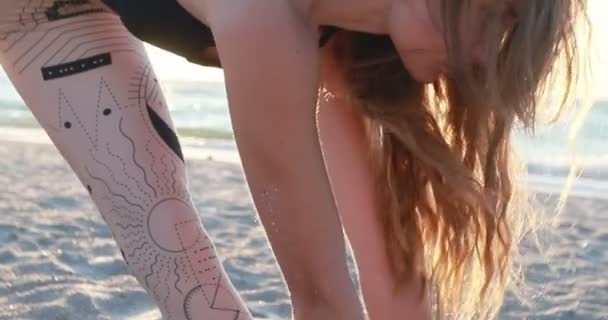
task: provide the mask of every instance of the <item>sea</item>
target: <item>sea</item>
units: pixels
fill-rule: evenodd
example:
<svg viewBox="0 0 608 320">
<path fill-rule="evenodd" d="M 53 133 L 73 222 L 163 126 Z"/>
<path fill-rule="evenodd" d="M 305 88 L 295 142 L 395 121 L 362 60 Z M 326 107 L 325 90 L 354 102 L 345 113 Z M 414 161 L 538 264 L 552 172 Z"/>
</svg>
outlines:
<svg viewBox="0 0 608 320">
<path fill-rule="evenodd" d="M 608 123 L 608 100 L 596 99 L 572 144 L 570 132 L 575 118 L 567 113 L 566 118 L 551 125 L 539 125 L 533 136 L 519 129 L 513 132 L 515 148 L 528 166 L 528 188 L 546 194 L 555 194 L 564 190 L 572 162 L 576 164 L 578 177 L 571 187 L 570 194 L 580 198 L 568 210 L 564 220 L 556 225 L 558 236 L 553 243 L 553 249 L 543 254 L 535 248 L 525 248 L 527 265 L 526 279 L 533 289 L 534 304 L 526 304 L 509 294 L 500 318 L 508 320 L 523 319 L 555 320 L 559 319 L 608 320 L 608 219 Z M 187 157 L 212 157 L 238 163 L 238 154 L 233 137 L 224 84 L 221 80 L 172 80 L 159 77 Z M 0 139 L 31 141 L 44 139 L 44 134 L 16 91 L 4 73 L 0 70 Z M 257 307 L 260 312 L 273 319 L 288 319 L 289 309 L 285 308 L 275 311 L 270 302 Z"/>
<path fill-rule="evenodd" d="M 577 177 L 570 192 L 581 195 L 592 195 L 596 197 L 608 197 L 608 100 L 595 99 L 592 107 L 585 117 L 579 130 L 575 130 L 577 136 L 572 140 L 572 129 L 576 116 L 575 112 L 566 113 L 564 119 L 552 124 L 539 124 L 533 134 L 516 128 L 513 139 L 517 153 L 527 164 L 530 187 L 541 191 L 558 192 L 565 188 L 566 178 L 575 164 Z M 222 80 L 207 80 L 161 79 L 161 84 L 170 109 L 173 121 L 184 143 L 194 151 L 199 146 L 216 149 L 232 161 L 238 161 L 227 103 L 225 86 Z M 0 128 L 7 130 L 18 128 L 39 128 L 38 124 L 2 70 L 0 68 Z M 578 107 L 569 109 L 575 111 Z"/>
</svg>

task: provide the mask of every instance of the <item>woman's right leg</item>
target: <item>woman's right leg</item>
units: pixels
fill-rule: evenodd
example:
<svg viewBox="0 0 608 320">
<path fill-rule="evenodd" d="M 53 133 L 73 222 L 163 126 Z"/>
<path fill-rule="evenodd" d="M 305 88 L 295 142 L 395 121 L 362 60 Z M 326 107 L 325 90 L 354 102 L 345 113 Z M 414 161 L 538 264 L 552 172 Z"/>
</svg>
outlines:
<svg viewBox="0 0 608 320">
<path fill-rule="evenodd" d="M 0 62 L 27 104 L 88 191 L 111 230 L 128 265 L 128 269 L 155 299 L 165 319 L 184 319 L 235 320 L 251 319 L 251 315 L 231 284 L 200 221 L 188 194 L 184 161 L 165 101 L 142 45 L 125 30 L 119 19 L 97 1 L 3 0 L 0 15 Z"/>
</svg>

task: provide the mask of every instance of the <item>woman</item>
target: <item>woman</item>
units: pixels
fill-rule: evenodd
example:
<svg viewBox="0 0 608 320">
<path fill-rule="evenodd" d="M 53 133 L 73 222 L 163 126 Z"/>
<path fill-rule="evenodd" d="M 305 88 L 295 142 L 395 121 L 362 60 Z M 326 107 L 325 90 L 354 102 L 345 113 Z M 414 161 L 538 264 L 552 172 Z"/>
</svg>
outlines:
<svg viewBox="0 0 608 320">
<path fill-rule="evenodd" d="M 574 81 L 576 49 L 573 25 L 584 8 L 584 0 L 489 1 L 479 0 L 294 0 L 276 1 L 164 0 L 148 1 L 120 0 L 101 2 L 94 0 L 62 1 L 9 0 L 1 5 L 1 63 L 33 112 L 87 188 L 122 249 L 130 271 L 154 297 L 166 319 L 247 319 L 251 316 L 227 279 L 189 200 L 181 152 L 164 101 L 141 45 L 127 33 L 122 23 L 137 36 L 201 63 L 220 65 L 224 68 L 233 129 L 252 196 L 290 291 L 295 319 L 360 319 L 364 315 L 347 272 L 341 225 L 350 239 L 357 261 L 365 304 L 371 319 L 394 319 L 398 313 L 409 319 L 429 319 L 432 305 L 440 318 L 494 318 L 510 278 L 517 241 L 524 230 L 519 227 L 514 176 L 509 173 L 510 157 L 509 133 L 516 120 L 532 127 L 538 99 L 558 62 L 565 62 L 567 80 Z M 319 51 L 319 27 L 334 26 L 341 30 Z"/>
</svg>

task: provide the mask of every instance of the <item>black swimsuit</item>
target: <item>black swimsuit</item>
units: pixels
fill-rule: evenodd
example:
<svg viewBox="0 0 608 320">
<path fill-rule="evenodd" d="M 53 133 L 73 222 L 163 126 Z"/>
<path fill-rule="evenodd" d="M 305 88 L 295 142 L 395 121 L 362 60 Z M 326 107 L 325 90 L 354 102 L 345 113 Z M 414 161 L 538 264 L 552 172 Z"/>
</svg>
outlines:
<svg viewBox="0 0 608 320">
<path fill-rule="evenodd" d="M 175 0 L 101 0 L 120 16 L 126 28 L 135 36 L 141 40 L 181 56 L 194 63 L 205 64 L 202 55 L 205 50 L 216 45 L 215 44 L 211 30 L 187 11 Z M 338 29 L 334 27 L 322 27 L 319 46 L 324 46 Z"/>
</svg>

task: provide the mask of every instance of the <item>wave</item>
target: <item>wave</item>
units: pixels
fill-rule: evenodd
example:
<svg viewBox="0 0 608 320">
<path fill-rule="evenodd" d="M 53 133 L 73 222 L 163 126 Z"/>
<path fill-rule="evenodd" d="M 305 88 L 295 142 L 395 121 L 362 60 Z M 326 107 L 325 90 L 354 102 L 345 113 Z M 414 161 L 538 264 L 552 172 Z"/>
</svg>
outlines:
<svg viewBox="0 0 608 320">
<path fill-rule="evenodd" d="M 220 132 L 221 139 L 216 138 L 217 134 L 211 130 L 193 128 L 184 132 L 188 134 L 179 134 L 184 154 L 187 159 L 200 160 L 212 160 L 232 163 L 240 165 L 240 158 L 233 138 L 227 139 L 231 132 Z M 528 164 L 528 176 L 525 183 L 531 191 L 545 193 L 557 194 L 563 191 L 570 168 L 567 164 L 558 165 L 554 162 L 533 162 Z M 570 192 L 571 195 L 595 198 L 608 198 L 608 161 L 602 161 L 602 159 L 587 159 L 588 164 L 597 163 L 584 168 L 579 174 Z M 22 142 L 51 144 L 50 140 L 41 129 L 34 127 L 12 127 L 0 125 L 0 140 Z"/>
<path fill-rule="evenodd" d="M 531 161 L 527 161 L 528 173 L 530 174 L 557 177 L 567 177 L 573 169 L 578 177 L 596 180 L 608 181 L 608 155 L 597 155 L 599 156 L 592 157 L 580 158 L 576 160 L 575 164 L 571 164 L 565 161 L 562 161 L 558 163 L 551 161 L 544 162 L 540 161 L 535 162 Z"/>
<path fill-rule="evenodd" d="M 202 90 L 198 84 L 171 82 L 164 84 L 168 102 L 172 102 L 171 113 L 186 155 L 196 159 L 216 159 L 235 163 L 239 162 L 224 92 L 221 83 L 209 85 Z M 537 131 L 534 138 L 518 132 L 514 134 L 514 145 L 527 164 L 529 177 L 529 184 L 535 190 L 552 193 L 561 191 L 572 168 L 573 159 L 568 155 L 567 125 L 559 122 L 557 125 Z M 576 144 L 576 155 L 575 164 L 577 179 L 574 188 L 575 193 L 586 195 L 608 195 L 608 124 L 608 102 L 598 102 L 588 118 Z M 45 141 L 37 136 L 47 136 L 41 131 L 38 123 L 23 103 L 14 89 L 6 86 L 0 76 L 0 89 L 4 89 L 0 98 L 0 139 L 34 142 Z"/>
</svg>

